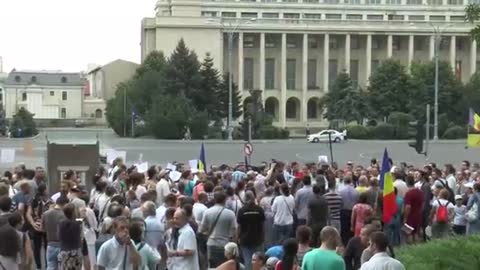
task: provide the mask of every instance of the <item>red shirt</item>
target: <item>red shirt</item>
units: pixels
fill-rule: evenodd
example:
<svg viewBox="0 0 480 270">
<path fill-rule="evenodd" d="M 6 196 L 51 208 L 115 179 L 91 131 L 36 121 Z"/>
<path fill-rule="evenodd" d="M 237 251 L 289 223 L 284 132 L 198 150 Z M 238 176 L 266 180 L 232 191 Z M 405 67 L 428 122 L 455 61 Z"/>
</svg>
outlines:
<svg viewBox="0 0 480 270">
<path fill-rule="evenodd" d="M 422 191 L 416 188 L 414 188 L 409 190 L 406 194 L 404 198 L 404 205 L 410 205 L 410 212 L 408 217 L 407 218 L 407 224 L 415 228 L 415 229 L 419 229 L 419 228 L 422 223 L 422 215 L 424 203 L 424 195 Z"/>
</svg>

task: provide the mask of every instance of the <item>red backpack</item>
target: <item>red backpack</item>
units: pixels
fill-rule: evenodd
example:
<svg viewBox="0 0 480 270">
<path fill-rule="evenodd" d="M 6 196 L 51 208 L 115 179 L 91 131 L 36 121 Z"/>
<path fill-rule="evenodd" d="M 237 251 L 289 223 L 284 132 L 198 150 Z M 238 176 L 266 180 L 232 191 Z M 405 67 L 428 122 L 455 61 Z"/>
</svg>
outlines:
<svg viewBox="0 0 480 270">
<path fill-rule="evenodd" d="M 436 222 L 439 223 L 447 223 L 449 220 L 448 209 L 447 207 L 450 202 L 448 202 L 444 205 L 441 204 L 439 200 L 437 200 L 439 206 L 438 206 L 436 214 Z"/>
</svg>

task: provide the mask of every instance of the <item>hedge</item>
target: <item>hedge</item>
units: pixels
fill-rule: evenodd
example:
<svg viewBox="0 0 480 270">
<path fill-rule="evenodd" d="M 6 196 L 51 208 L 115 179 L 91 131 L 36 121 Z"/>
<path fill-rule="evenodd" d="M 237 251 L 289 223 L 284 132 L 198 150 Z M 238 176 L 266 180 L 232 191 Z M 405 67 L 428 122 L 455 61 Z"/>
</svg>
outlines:
<svg viewBox="0 0 480 270">
<path fill-rule="evenodd" d="M 368 139 L 370 135 L 369 133 L 369 129 L 367 127 L 360 125 L 349 125 L 345 128 L 347 131 L 347 136 L 348 138 L 357 139 Z"/>
<path fill-rule="evenodd" d="M 404 246 L 396 251 L 397 258 L 403 263 L 406 269 L 410 270 L 476 270 L 480 269 L 480 257 L 478 253 L 480 249 L 480 236 L 477 235 L 473 236 L 453 238 L 442 240 L 436 240 L 423 244 L 412 246 Z"/>
<path fill-rule="evenodd" d="M 467 131 L 465 127 L 457 126 L 453 126 L 449 128 L 443 133 L 443 134 L 442 138 L 447 139 L 459 139 L 466 138 L 467 136 Z"/>
</svg>

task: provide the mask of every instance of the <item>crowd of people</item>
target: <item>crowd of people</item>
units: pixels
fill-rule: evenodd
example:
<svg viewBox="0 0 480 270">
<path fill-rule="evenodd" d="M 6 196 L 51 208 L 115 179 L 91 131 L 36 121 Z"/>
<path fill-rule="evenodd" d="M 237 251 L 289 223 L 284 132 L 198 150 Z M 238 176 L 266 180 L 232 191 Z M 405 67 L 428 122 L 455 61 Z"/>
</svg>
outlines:
<svg viewBox="0 0 480 270">
<path fill-rule="evenodd" d="M 176 169 L 153 166 L 141 174 L 135 166 L 127 166 L 121 159 L 117 159 L 107 168 L 100 167 L 92 180 L 93 188 L 89 191 L 72 170 L 64 173 L 59 192 L 48 192 L 45 170 L 41 167 L 31 170 L 20 164 L 11 172 L 5 172 L 0 185 L 0 270 L 41 269 L 44 263 L 49 270 L 63 269 L 152 270 L 200 270 L 209 269 L 232 270 L 298 270 L 358 270 L 405 269 L 401 262 L 395 259 L 395 247 L 456 235 L 479 233 L 480 229 L 480 165 L 463 161 L 458 170 L 448 163 L 442 171 L 434 162 L 419 168 L 402 163 L 396 166 L 391 162 L 391 172 L 394 177 L 397 212 L 387 224 L 382 221 L 383 193 L 379 183 L 381 170 L 375 159 L 366 167 L 349 162 L 342 168 L 334 164 L 266 162 L 257 167 L 244 164 L 212 166 L 206 171 L 179 163 L 172 164 Z"/>
</svg>

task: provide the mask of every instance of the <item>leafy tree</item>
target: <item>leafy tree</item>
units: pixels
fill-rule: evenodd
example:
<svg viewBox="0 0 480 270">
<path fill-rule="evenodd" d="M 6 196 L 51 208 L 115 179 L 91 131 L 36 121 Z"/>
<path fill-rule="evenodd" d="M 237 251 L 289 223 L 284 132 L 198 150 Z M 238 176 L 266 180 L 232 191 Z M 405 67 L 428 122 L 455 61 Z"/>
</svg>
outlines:
<svg viewBox="0 0 480 270">
<path fill-rule="evenodd" d="M 438 98 L 439 106 L 438 105 L 439 114 L 447 114 L 450 122 L 459 123 L 465 122 L 467 118 L 467 110 L 463 107 L 462 100 L 463 85 L 456 77 L 447 62 L 439 62 Z M 435 66 L 432 62 L 424 64 L 414 63 L 411 67 L 411 79 L 409 91 L 410 102 L 407 107 L 410 113 L 417 119 L 424 119 L 426 104 L 432 104 L 431 109 L 433 113 L 435 91 L 434 90 Z"/>
<path fill-rule="evenodd" d="M 127 102 L 125 107 L 125 99 L 128 100 L 128 95 L 132 92 L 130 86 L 130 81 L 118 84 L 115 97 L 107 101 L 106 110 L 106 117 L 107 121 L 116 134 L 120 136 L 126 136 L 130 134 L 131 124 L 131 113 L 129 113 L 131 109 L 131 103 Z M 126 130 L 124 130 L 124 125 L 126 125 Z M 123 132 L 126 131 L 126 134 Z"/>
<path fill-rule="evenodd" d="M 33 119 L 34 114 L 30 113 L 27 109 L 21 107 L 13 117 L 10 127 L 10 131 L 13 137 L 31 137 L 37 135 L 38 131 L 36 127 L 36 124 Z"/>
<path fill-rule="evenodd" d="M 468 83 L 465 86 L 463 96 L 462 94 L 463 99 L 462 103 L 464 104 L 464 108 L 467 109 L 467 108 L 471 108 L 476 112 L 480 112 L 480 73 L 476 72 L 470 79 Z"/>
<path fill-rule="evenodd" d="M 200 64 L 196 55 L 195 52 L 191 51 L 187 48 L 183 39 L 180 40 L 176 48 L 168 60 L 168 64 L 165 70 L 165 93 L 172 95 L 180 95 L 192 100 L 192 105 L 196 108 L 203 106 L 203 99 L 201 91 L 200 92 L 202 78 L 200 72 Z"/>
<path fill-rule="evenodd" d="M 192 111 L 188 101 L 184 97 L 178 96 L 167 95 L 163 96 L 157 96 L 154 101 L 152 107 L 149 112 L 147 118 L 147 127 L 156 138 L 165 139 L 176 139 L 183 138 L 192 115 Z"/>
<path fill-rule="evenodd" d="M 213 67 L 213 58 L 207 53 L 206 57 L 205 57 L 200 70 L 201 80 L 200 91 L 202 95 L 199 98 L 198 102 L 202 102 L 197 105 L 197 110 L 206 111 L 211 118 L 220 118 L 218 111 L 218 105 L 217 94 L 220 90 L 221 83 L 219 74 L 218 70 Z"/>
<path fill-rule="evenodd" d="M 391 112 L 406 112 L 409 100 L 409 96 L 406 94 L 409 87 L 409 77 L 403 65 L 399 61 L 393 60 L 387 60 L 370 76 L 370 85 L 368 88 L 368 99 L 369 107 L 371 108 L 373 117 L 379 119 L 383 119 L 384 117 L 388 117 Z"/>
<path fill-rule="evenodd" d="M 162 51 L 152 51 L 151 53 L 147 55 L 143 62 L 140 66 L 136 71 L 135 78 L 141 77 L 142 76 L 146 73 L 151 71 L 162 72 L 166 65 L 166 62 L 165 57 Z"/>
<path fill-rule="evenodd" d="M 227 73 L 223 75 L 223 79 L 220 85 L 219 92 L 218 90 L 217 97 L 218 102 L 217 108 L 218 112 L 216 113 L 222 118 L 228 118 L 229 94 L 229 88 L 228 84 L 229 78 L 229 74 Z M 242 96 L 238 89 L 237 85 L 232 81 L 232 88 L 233 92 L 232 99 L 232 115 L 233 119 L 236 119 L 242 115 Z"/>
</svg>

